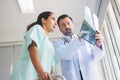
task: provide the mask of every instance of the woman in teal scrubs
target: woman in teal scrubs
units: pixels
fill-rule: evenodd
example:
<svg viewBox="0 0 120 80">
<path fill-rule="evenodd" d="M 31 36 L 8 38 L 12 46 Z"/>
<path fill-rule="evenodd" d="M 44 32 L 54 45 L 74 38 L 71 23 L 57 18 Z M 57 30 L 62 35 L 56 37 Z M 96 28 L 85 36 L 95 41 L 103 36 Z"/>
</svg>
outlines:
<svg viewBox="0 0 120 80">
<path fill-rule="evenodd" d="M 23 47 L 23 51 L 20 58 L 17 62 L 13 68 L 12 74 L 11 75 L 9 79 L 10 80 L 37 80 L 35 79 L 42 80 L 50 80 L 51 77 L 50 76 L 51 71 L 55 68 L 55 66 L 58 62 L 58 61 L 55 56 L 53 46 L 48 37 L 48 33 L 53 32 L 55 29 L 57 24 L 56 22 L 56 18 L 53 12 L 48 11 L 44 11 L 46 12 L 43 12 L 38 16 L 37 21 L 31 24 L 27 27 L 27 32 L 25 34 L 25 38 Z"/>
</svg>

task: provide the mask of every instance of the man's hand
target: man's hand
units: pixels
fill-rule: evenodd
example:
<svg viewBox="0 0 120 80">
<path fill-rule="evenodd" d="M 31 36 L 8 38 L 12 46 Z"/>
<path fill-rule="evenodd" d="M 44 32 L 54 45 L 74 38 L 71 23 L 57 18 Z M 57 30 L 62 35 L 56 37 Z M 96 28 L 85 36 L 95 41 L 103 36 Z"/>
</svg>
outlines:
<svg viewBox="0 0 120 80">
<path fill-rule="evenodd" d="M 95 33 L 96 45 L 97 46 L 100 48 L 101 48 L 101 45 L 103 41 L 103 39 L 102 35 L 100 31 L 97 31 L 96 35 Z"/>
</svg>

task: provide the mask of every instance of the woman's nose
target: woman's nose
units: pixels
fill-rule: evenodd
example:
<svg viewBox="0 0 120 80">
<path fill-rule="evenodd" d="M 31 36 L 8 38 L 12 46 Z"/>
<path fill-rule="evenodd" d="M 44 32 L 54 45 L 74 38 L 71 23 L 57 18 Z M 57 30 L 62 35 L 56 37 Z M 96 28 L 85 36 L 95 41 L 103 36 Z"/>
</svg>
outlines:
<svg viewBox="0 0 120 80">
<path fill-rule="evenodd" d="M 57 21 L 55 21 L 55 25 L 57 25 Z"/>
</svg>

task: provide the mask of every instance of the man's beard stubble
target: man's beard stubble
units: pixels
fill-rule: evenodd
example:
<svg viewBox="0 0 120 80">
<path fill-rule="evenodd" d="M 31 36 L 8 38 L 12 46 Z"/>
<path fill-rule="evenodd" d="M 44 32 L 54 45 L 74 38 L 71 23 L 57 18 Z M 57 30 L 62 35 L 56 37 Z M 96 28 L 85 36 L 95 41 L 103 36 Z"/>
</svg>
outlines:
<svg viewBox="0 0 120 80">
<path fill-rule="evenodd" d="M 71 37 L 73 35 L 74 29 L 68 28 L 66 28 L 66 33 L 65 34 L 66 36 L 70 36 Z"/>
</svg>

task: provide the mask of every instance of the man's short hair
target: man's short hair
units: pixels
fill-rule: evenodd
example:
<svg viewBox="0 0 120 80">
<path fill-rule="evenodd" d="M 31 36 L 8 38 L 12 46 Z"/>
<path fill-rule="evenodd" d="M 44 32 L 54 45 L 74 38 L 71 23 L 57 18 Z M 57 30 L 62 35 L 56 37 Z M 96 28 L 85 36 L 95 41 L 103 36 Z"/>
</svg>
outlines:
<svg viewBox="0 0 120 80">
<path fill-rule="evenodd" d="M 62 18 L 63 19 L 67 17 L 72 21 L 73 21 L 71 17 L 69 15 L 65 14 L 64 14 L 60 16 L 59 16 L 57 20 L 57 23 L 59 27 L 59 22 Z"/>
</svg>

